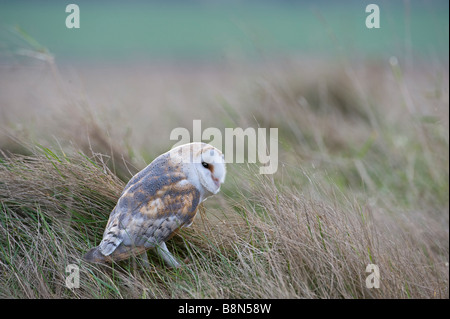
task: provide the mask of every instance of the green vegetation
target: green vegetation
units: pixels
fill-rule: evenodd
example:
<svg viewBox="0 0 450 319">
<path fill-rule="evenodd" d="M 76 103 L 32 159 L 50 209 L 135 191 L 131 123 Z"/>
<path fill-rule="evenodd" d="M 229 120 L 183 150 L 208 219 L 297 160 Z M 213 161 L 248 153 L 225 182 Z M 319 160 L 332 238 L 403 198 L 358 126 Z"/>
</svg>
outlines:
<svg viewBox="0 0 450 319">
<path fill-rule="evenodd" d="M 448 2 L 436 0 L 426 3 L 420 1 L 379 3 L 381 12 L 381 30 L 370 30 L 365 27 L 366 12 L 364 7 L 368 4 L 357 0 L 348 0 L 337 3 L 330 1 L 302 1 L 283 6 L 276 2 L 217 2 L 206 5 L 203 1 L 186 4 L 182 1 L 175 4 L 162 1 L 128 1 L 126 5 L 118 1 L 102 2 L 79 0 L 81 29 L 70 30 L 65 27 L 65 7 L 67 3 L 59 1 L 0 2 L 0 28 L 8 28 L 18 25 L 44 44 L 60 59 L 64 58 L 98 60 L 128 58 L 187 58 L 197 60 L 207 59 L 220 60 L 231 57 L 257 59 L 299 52 L 329 57 L 339 55 L 353 56 L 364 55 L 368 56 L 418 54 L 425 57 L 431 54 L 447 56 L 449 52 Z M 10 44 L 1 43 L 11 49 Z"/>
</svg>

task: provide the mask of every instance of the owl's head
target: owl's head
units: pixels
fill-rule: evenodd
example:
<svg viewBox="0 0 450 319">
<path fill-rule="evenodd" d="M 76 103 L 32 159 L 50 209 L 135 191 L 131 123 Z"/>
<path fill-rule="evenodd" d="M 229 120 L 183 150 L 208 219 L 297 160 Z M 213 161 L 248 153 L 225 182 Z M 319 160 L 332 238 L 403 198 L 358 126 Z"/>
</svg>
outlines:
<svg viewBox="0 0 450 319">
<path fill-rule="evenodd" d="M 202 148 L 197 160 L 194 163 L 196 169 L 201 183 L 210 193 L 215 194 L 219 192 L 221 184 L 224 183 L 226 174 L 226 168 L 223 154 L 219 150 L 215 148 L 210 145 L 206 144 L 206 147 Z"/>
<path fill-rule="evenodd" d="M 190 144 L 181 145 L 176 152 L 179 157 L 187 174 L 189 181 L 205 192 L 204 193 L 204 198 L 219 192 L 221 185 L 225 181 L 226 171 L 224 156 L 220 150 L 206 143 L 188 143 Z"/>
</svg>

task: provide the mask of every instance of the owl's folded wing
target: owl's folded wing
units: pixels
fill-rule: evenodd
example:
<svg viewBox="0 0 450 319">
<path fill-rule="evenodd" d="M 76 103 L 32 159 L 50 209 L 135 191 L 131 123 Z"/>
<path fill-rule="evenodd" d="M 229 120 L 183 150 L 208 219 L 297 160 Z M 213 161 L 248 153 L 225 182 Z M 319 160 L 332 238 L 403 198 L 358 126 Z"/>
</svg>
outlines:
<svg viewBox="0 0 450 319">
<path fill-rule="evenodd" d="M 103 239 L 99 246 L 100 252 L 106 256 L 110 255 L 114 258 L 114 252 L 120 246 L 126 246 L 119 250 L 123 252 L 125 247 L 131 251 L 141 251 L 155 246 L 169 239 L 182 227 L 191 224 L 197 210 L 200 199 L 200 194 L 196 187 L 179 174 L 169 174 L 174 176 L 168 179 L 167 174 L 162 177 L 152 176 L 135 181 L 136 188 L 132 185 L 124 191 L 111 215 L 106 228 Z M 157 190 L 149 194 L 147 189 L 154 189 L 157 184 Z"/>
</svg>

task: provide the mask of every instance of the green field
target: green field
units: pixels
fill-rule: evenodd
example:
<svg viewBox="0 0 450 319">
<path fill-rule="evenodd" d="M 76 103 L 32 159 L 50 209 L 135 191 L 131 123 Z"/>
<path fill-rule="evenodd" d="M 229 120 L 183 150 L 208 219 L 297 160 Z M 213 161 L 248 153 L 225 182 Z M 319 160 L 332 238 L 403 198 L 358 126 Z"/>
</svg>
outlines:
<svg viewBox="0 0 450 319">
<path fill-rule="evenodd" d="M 292 54 L 306 54 L 323 56 L 346 55 L 382 56 L 416 54 L 427 58 L 431 55 L 448 56 L 449 34 L 448 1 L 433 1 L 425 3 L 416 0 L 410 3 L 381 1 L 377 2 L 380 7 L 380 29 L 366 29 L 365 24 L 365 3 L 358 1 L 343 1 L 339 3 L 323 1 L 317 3 L 313 1 L 297 2 L 281 5 L 274 2 L 233 2 L 227 6 L 224 1 L 210 4 L 195 2 L 188 4 L 180 1 L 170 5 L 159 2 L 131 1 L 125 5 L 115 1 L 104 3 L 89 1 L 79 1 L 81 29 L 66 29 L 65 24 L 65 3 L 58 1 L 33 1 L 25 2 L 1 1 L 0 6 L 0 25 L 4 30 L 15 26 L 19 26 L 59 58 L 107 59 L 112 58 L 160 58 L 221 59 L 232 57 L 253 59 Z M 1 47 L 13 49 L 3 41 Z"/>
</svg>

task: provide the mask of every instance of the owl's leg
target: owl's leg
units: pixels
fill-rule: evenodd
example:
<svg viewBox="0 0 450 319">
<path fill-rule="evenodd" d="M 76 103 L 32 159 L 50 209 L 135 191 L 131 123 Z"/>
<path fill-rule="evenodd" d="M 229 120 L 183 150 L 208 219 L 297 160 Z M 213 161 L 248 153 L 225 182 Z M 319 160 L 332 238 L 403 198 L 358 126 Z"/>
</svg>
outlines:
<svg viewBox="0 0 450 319">
<path fill-rule="evenodd" d="M 142 262 L 144 266 L 145 267 L 149 268 L 150 266 L 149 259 L 148 261 L 147 251 L 145 251 L 140 255 L 142 258 Z"/>
<path fill-rule="evenodd" d="M 175 258 L 168 250 L 166 245 L 165 242 L 161 242 L 160 244 L 156 246 L 156 250 L 157 252 L 168 265 L 172 268 L 176 268 L 180 267 L 180 265 Z"/>
</svg>

